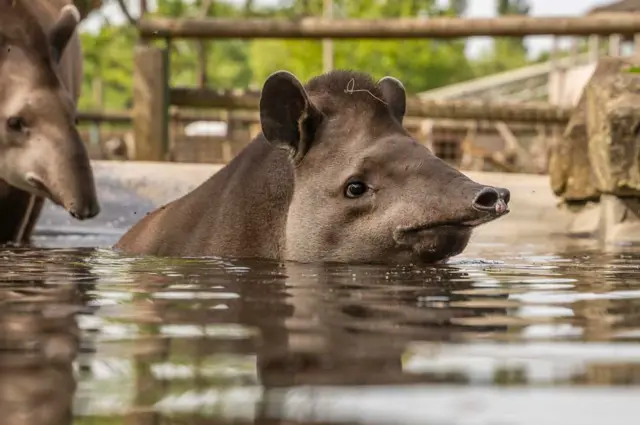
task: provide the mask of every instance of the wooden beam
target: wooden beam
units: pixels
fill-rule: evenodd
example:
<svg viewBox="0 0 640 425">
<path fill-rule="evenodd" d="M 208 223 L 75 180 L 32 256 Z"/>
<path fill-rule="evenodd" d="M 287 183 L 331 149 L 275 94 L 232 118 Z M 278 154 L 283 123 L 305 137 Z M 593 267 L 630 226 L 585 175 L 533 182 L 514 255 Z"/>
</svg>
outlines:
<svg viewBox="0 0 640 425">
<path fill-rule="evenodd" d="M 453 38 L 479 36 L 509 36 L 518 37 L 532 35 L 582 36 L 595 34 L 602 35 L 621 34 L 632 35 L 640 31 L 640 14 L 611 15 L 603 14 L 586 17 L 536 17 L 506 16 L 491 18 L 435 18 L 359 19 L 330 19 L 310 17 L 293 20 L 279 18 L 273 19 L 185 18 L 144 18 L 138 24 L 138 29 L 142 38 L 237 38 L 250 39 L 254 38 L 363 39 Z"/>
<path fill-rule="evenodd" d="M 79 111 L 76 116 L 76 117 L 80 123 L 126 123 L 130 123 L 132 119 L 131 113 L 128 111 Z"/>
<path fill-rule="evenodd" d="M 416 97 L 412 97 L 407 100 L 407 116 L 436 119 L 441 118 L 535 123 L 539 122 L 552 123 L 567 123 L 571 111 L 567 108 L 559 108 L 546 105 L 515 103 L 491 103 L 479 101 L 455 100 L 422 100 Z M 259 93 L 240 94 L 228 91 L 194 88 L 171 88 L 170 93 L 170 103 L 178 107 L 224 109 L 238 109 L 257 110 L 259 103 Z"/>
<path fill-rule="evenodd" d="M 441 130 L 465 132 L 469 126 L 475 126 L 479 132 L 495 132 L 495 122 L 489 121 L 462 119 L 441 119 L 431 120 L 418 117 L 406 116 L 404 122 L 405 128 L 425 131 L 424 122 L 431 122 L 434 130 Z M 131 113 L 127 111 L 80 111 L 77 116 L 80 123 L 97 123 L 130 124 L 132 120 Z M 174 111 L 169 112 L 170 122 L 187 123 L 198 121 L 229 121 L 229 113 L 225 110 L 208 110 L 202 114 L 195 114 L 190 112 Z M 255 110 L 234 110 L 231 116 L 234 121 L 252 125 L 259 125 L 259 113 Z M 509 124 L 512 131 L 516 134 L 537 132 L 537 126 L 546 124 L 542 123 L 517 122 Z M 564 123 L 551 123 L 559 128 Z"/>
</svg>

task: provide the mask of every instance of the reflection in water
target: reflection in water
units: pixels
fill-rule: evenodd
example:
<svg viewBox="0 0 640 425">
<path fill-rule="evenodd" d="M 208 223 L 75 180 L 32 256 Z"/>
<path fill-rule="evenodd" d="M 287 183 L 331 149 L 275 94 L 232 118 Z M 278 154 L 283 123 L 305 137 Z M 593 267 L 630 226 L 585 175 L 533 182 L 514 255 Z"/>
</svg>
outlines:
<svg viewBox="0 0 640 425">
<path fill-rule="evenodd" d="M 70 252 L 61 250 L 53 252 L 23 250 L 0 251 L 1 264 L 0 273 L 0 373 L 0 415 L 3 425 L 23 425 L 27 424 L 52 425 L 69 425 L 73 423 L 72 405 L 76 383 L 72 367 L 72 363 L 80 349 L 80 333 L 74 316 L 81 311 L 88 300 L 86 293 L 95 279 L 83 260 L 90 252 L 79 250 Z"/>
<path fill-rule="evenodd" d="M 451 264 L 428 268 L 279 263 L 243 260 L 127 258 L 106 250 L 3 250 L 0 265 L 0 359 L 4 372 L 0 377 L 0 411 L 6 424 L 71 424 L 89 424 L 318 423 L 421 424 L 432 423 L 585 424 L 610 422 L 611 416 L 631 418 L 631 401 L 640 398 L 640 253 L 630 250 L 606 255 L 587 249 L 551 255 L 539 247 L 476 246 Z"/>
</svg>

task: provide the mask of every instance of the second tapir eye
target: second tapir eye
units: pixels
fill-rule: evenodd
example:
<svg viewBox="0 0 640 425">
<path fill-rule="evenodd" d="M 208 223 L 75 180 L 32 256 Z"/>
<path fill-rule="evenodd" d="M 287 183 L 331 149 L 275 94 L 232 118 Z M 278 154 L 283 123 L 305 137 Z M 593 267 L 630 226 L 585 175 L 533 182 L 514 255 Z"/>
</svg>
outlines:
<svg viewBox="0 0 640 425">
<path fill-rule="evenodd" d="M 347 183 L 345 190 L 345 196 L 349 198 L 355 198 L 359 197 L 363 195 L 367 192 L 368 188 L 366 184 L 360 181 L 351 181 Z"/>
<path fill-rule="evenodd" d="M 19 132 L 23 130 L 25 126 L 25 122 L 24 121 L 21 117 L 17 116 L 12 116 L 7 119 L 7 128 L 13 131 Z"/>
</svg>

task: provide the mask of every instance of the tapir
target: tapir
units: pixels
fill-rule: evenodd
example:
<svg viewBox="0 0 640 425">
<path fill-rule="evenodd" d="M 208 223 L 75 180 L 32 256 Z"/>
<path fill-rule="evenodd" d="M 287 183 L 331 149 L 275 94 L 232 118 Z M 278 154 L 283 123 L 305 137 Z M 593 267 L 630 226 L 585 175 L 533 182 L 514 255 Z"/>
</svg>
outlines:
<svg viewBox="0 0 640 425">
<path fill-rule="evenodd" d="M 76 29 L 80 20 L 78 9 L 68 0 L 0 0 L 0 243 L 14 242 L 23 243 L 28 241 L 42 209 L 44 201 L 48 199 L 67 210 L 72 217 L 82 220 L 95 217 L 100 211 L 92 170 L 85 146 L 76 128 L 76 109 L 82 82 L 82 51 Z"/>
<path fill-rule="evenodd" d="M 406 263 L 425 264 L 440 262 L 464 251 L 475 227 L 508 214 L 509 189 L 480 185 L 449 165 L 412 137 L 403 125 L 407 104 L 405 88 L 398 79 L 388 76 L 376 81 L 368 74 L 351 70 L 336 70 L 310 79 L 304 86 L 291 72 L 279 71 L 272 74 L 264 82 L 259 103 L 261 133 L 218 172 L 191 192 L 150 213 L 130 228 L 114 246 L 114 250 L 133 255 L 247 258 L 258 258 L 300 262 Z"/>
</svg>

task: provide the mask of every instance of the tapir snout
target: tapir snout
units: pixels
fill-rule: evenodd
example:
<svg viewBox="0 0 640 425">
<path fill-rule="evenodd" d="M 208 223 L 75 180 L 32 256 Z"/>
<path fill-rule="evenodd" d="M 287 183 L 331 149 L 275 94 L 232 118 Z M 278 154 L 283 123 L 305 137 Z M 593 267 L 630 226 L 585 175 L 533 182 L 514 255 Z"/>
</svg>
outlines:
<svg viewBox="0 0 640 425">
<path fill-rule="evenodd" d="M 24 178 L 31 190 L 52 201 L 67 210 L 72 217 L 81 220 L 89 219 L 99 215 L 100 207 L 95 187 L 93 174 L 85 147 L 76 131 L 72 131 L 72 140 L 65 143 L 58 143 L 47 141 L 48 147 L 42 146 L 33 152 L 34 157 L 27 169 Z"/>
</svg>

